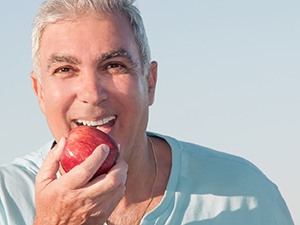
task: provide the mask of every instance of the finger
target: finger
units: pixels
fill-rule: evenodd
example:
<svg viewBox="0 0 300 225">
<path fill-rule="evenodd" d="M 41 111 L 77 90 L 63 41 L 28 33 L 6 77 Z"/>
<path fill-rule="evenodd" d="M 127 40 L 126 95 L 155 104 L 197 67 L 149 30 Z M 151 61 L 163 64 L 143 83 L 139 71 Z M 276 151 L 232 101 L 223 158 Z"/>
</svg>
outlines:
<svg viewBox="0 0 300 225">
<path fill-rule="evenodd" d="M 117 180 L 120 180 L 121 184 L 125 185 L 127 178 L 128 169 L 128 165 L 123 159 L 119 158 L 118 158 L 115 165 L 108 173 L 108 175 L 114 176 L 120 179 Z"/>
<path fill-rule="evenodd" d="M 100 195 L 102 195 L 106 193 L 114 191 L 117 188 L 121 186 L 121 187 L 125 187 L 125 185 L 127 178 L 128 166 L 126 162 L 122 159 L 119 159 L 116 163 L 114 167 L 105 175 L 96 178 L 92 181 L 85 188 L 88 194 L 91 198 L 96 198 Z"/>
<path fill-rule="evenodd" d="M 39 184 L 44 184 L 40 186 L 42 188 L 46 186 L 55 179 L 57 178 L 56 175 L 59 168 L 60 159 L 62 152 L 64 146 L 66 142 L 66 141 L 65 137 L 61 138 L 57 146 L 54 147 L 47 155 L 44 161 L 43 162 L 41 167 L 36 177 L 36 183 Z"/>
<path fill-rule="evenodd" d="M 109 193 L 109 194 L 99 196 L 99 197 L 93 200 L 98 203 L 96 205 L 95 203 L 95 208 L 93 209 L 94 213 L 92 214 L 97 215 L 107 215 L 105 220 L 106 222 L 108 218 L 115 209 L 122 198 L 125 194 L 126 189 L 125 186 L 122 186 L 120 185 Z"/>
<path fill-rule="evenodd" d="M 71 189 L 75 189 L 80 188 L 87 184 L 105 160 L 107 157 L 109 153 L 109 148 L 107 145 L 103 144 L 99 146 L 98 146 L 88 158 L 80 164 L 76 166 L 72 169 L 66 174 L 60 178 L 62 183 L 67 187 Z"/>
</svg>

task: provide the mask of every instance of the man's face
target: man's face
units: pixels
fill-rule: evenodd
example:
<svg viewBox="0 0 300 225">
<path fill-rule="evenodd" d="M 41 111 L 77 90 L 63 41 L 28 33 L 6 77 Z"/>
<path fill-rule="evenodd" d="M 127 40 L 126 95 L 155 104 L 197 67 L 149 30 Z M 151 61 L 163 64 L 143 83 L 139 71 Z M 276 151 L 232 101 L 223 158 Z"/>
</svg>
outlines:
<svg viewBox="0 0 300 225">
<path fill-rule="evenodd" d="M 61 21 L 48 25 L 44 31 L 40 47 L 41 82 L 38 82 L 36 75 L 32 73 L 33 88 L 38 97 L 39 103 L 54 137 L 57 140 L 68 135 L 69 131 L 76 126 L 85 125 L 95 126 L 112 136 L 121 146 L 131 147 L 144 137 L 148 118 L 148 106 L 153 103 L 156 78 L 156 64 L 152 62 L 148 77 L 143 75 L 139 51 L 128 21 L 124 16 L 89 16 L 71 21 Z"/>
</svg>

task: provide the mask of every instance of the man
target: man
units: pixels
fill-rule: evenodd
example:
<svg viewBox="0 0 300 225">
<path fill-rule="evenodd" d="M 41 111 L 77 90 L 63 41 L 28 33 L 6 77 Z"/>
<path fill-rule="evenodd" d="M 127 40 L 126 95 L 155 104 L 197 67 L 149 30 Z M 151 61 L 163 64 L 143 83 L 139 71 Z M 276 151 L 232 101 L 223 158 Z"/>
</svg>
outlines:
<svg viewBox="0 0 300 225">
<path fill-rule="evenodd" d="M 276 186 L 271 182 L 254 166 L 245 160 L 189 143 L 181 142 L 167 136 L 146 132 L 148 120 L 148 108 L 153 103 L 157 78 L 157 63 L 152 61 L 142 20 L 137 9 L 131 0 L 48 0 L 41 8 L 34 22 L 33 39 L 33 54 L 34 70 L 31 75 L 33 88 L 36 94 L 42 111 L 45 115 L 54 140 L 44 146 L 40 150 L 1 167 L 1 185 L 0 224 L 33 224 L 37 225 L 58 224 L 233 224 L 254 225 L 263 224 L 274 225 L 293 224 L 288 210 Z M 66 174 L 60 166 L 60 156 L 65 143 L 65 138 L 71 129 L 82 125 L 96 127 L 113 137 L 120 146 L 120 157 L 115 165 L 107 174 L 90 181 L 91 178 L 105 159 L 109 151 L 107 145 L 99 145 L 88 159 Z"/>
</svg>

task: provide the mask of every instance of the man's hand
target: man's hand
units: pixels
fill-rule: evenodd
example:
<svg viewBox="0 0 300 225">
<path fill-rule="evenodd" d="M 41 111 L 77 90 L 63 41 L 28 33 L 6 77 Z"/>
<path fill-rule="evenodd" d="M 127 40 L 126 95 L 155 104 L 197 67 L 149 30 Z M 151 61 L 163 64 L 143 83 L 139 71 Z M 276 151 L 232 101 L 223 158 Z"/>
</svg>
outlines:
<svg viewBox="0 0 300 225">
<path fill-rule="evenodd" d="M 69 224 L 67 225 L 90 224 L 103 224 L 115 208 L 125 193 L 125 185 L 128 167 L 124 160 L 118 159 L 115 166 L 105 175 L 100 176 L 91 181 L 90 180 L 99 167 L 105 160 L 108 154 L 109 150 L 106 145 L 102 145 L 98 146 L 90 157 L 67 173 L 58 178 L 56 175 L 59 169 L 60 163 L 59 163 L 62 150 L 65 144 L 65 138 L 62 138 L 57 146 L 49 152 L 38 173 L 36 179 L 35 196 L 36 200 L 36 213 L 34 225 L 58 225 Z"/>
</svg>

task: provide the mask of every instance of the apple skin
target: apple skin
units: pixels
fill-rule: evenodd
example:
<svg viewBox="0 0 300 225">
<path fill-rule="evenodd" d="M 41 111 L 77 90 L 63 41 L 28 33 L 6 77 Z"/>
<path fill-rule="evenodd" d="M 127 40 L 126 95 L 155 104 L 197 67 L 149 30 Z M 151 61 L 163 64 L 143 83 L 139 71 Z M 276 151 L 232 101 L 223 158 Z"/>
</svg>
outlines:
<svg viewBox="0 0 300 225">
<path fill-rule="evenodd" d="M 107 134 L 93 127 L 84 126 L 80 126 L 71 130 L 67 138 L 66 143 L 63 150 L 61 158 L 61 165 L 65 172 L 69 172 L 73 168 L 83 162 L 86 158 L 90 156 L 97 146 L 101 144 L 105 144 L 109 146 L 110 150 L 108 155 L 106 159 L 93 176 L 92 179 L 103 174 L 105 174 L 114 166 L 117 159 L 119 155 L 119 150 L 117 145 L 115 141 Z"/>
</svg>

